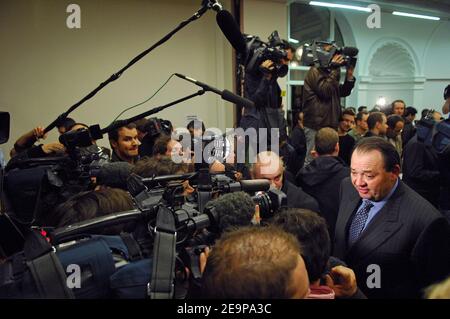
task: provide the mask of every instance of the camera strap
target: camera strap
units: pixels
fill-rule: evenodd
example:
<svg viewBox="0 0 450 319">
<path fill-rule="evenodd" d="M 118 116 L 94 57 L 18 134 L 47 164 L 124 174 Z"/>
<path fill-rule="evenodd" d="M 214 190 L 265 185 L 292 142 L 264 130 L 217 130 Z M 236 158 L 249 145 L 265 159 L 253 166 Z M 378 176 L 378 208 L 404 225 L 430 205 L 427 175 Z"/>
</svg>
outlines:
<svg viewBox="0 0 450 319">
<path fill-rule="evenodd" d="M 153 249 L 153 265 L 151 282 L 148 285 L 148 294 L 151 299 L 170 299 L 173 297 L 174 289 L 174 285 L 173 281 L 174 277 L 174 271 L 176 255 L 176 231 L 175 218 L 171 210 L 161 205 L 158 210 L 156 221 L 154 246 Z"/>
</svg>

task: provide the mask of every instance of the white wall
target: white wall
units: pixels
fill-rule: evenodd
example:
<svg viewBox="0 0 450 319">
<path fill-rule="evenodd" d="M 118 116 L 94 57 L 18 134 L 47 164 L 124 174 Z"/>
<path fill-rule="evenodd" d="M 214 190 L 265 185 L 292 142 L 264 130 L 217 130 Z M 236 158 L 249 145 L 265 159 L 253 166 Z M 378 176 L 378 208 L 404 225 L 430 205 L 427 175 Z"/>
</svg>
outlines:
<svg viewBox="0 0 450 319">
<path fill-rule="evenodd" d="M 10 112 L 12 121 L 10 142 L 1 148 L 7 153 L 19 135 L 38 125 L 46 126 L 60 114 L 95 88 L 139 53 L 148 48 L 184 20 L 190 17 L 200 6 L 200 0 L 125 0 L 1 0 L 0 5 L 0 88 L 0 110 Z M 232 63 L 232 49 L 216 24 L 215 13 L 211 11 L 179 32 L 171 39 L 128 70 L 122 77 L 109 85 L 70 115 L 78 121 L 105 127 L 124 109 L 148 98 L 175 72 L 188 75 L 218 88 L 233 89 Z M 196 115 L 205 120 L 207 125 L 222 128 L 233 127 L 233 105 L 223 101 L 212 92 L 161 112 L 156 116 L 171 119 L 175 126 L 186 126 L 186 115 Z M 197 86 L 174 77 L 163 90 L 150 102 L 124 114 L 124 119 L 197 91 Z M 81 6 L 81 29 L 68 29 L 66 25 L 66 8 L 71 2 Z M 56 140 L 58 134 L 53 130 L 47 140 Z M 108 146 L 106 137 L 98 144 Z M 221 1 L 229 7 L 230 1 Z"/>
<path fill-rule="evenodd" d="M 450 21 L 434 21 L 395 16 L 389 13 L 381 13 L 381 29 L 369 29 L 366 24 L 367 13 L 347 11 L 341 11 L 337 16 L 338 21 L 344 17 L 344 24 L 349 24 L 351 35 L 343 33 L 345 41 L 349 37 L 354 43 L 359 49 L 357 73 L 358 80 L 357 85 L 347 104 L 372 106 L 379 95 L 383 95 L 390 101 L 398 98 L 404 99 L 407 105 L 412 105 L 420 111 L 431 106 L 439 109 L 443 103 L 442 93 L 444 88 L 450 81 L 450 63 L 448 63 L 448 52 L 450 52 L 450 41 L 448 35 L 450 28 Z M 414 74 L 409 77 L 375 78 L 369 75 L 369 66 L 375 51 L 390 41 L 402 46 L 408 53 L 413 62 Z M 396 64 L 401 64 L 401 61 L 394 61 L 397 57 L 387 54 L 384 61 L 388 68 L 394 68 Z"/>
</svg>

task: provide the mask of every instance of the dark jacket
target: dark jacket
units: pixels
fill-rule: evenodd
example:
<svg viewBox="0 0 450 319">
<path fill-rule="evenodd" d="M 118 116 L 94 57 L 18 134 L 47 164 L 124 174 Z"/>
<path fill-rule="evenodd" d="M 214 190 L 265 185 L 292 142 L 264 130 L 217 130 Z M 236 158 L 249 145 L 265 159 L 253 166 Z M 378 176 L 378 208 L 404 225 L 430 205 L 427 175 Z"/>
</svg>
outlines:
<svg viewBox="0 0 450 319">
<path fill-rule="evenodd" d="M 304 131 L 304 129 L 297 126 L 292 129 L 291 135 L 289 139 L 290 144 L 293 146 L 296 152 L 296 158 L 295 167 L 296 173 L 294 174 L 297 174 L 300 169 L 304 166 L 304 163 L 306 155 L 306 137 Z"/>
<path fill-rule="evenodd" d="M 403 148 L 404 148 L 410 139 L 414 136 L 416 132 L 416 128 L 414 127 L 413 123 L 405 120 L 404 126 L 401 137 L 402 137 Z"/>
<path fill-rule="evenodd" d="M 418 141 L 417 136 L 414 136 L 408 143 L 403 151 L 403 181 L 414 190 L 426 199 L 436 207 L 439 207 L 439 202 L 441 179 L 441 175 L 439 169 L 438 157 L 432 147 L 427 146 L 422 142 Z"/>
<path fill-rule="evenodd" d="M 244 96 L 254 102 L 255 106 L 253 107 L 245 107 L 243 116 L 239 125 L 245 130 L 251 127 L 257 130 L 260 128 L 269 128 L 267 135 L 270 142 L 270 128 L 280 128 L 280 136 L 287 136 L 286 129 L 286 122 L 284 118 L 284 113 L 281 109 L 281 104 L 282 100 L 280 88 L 275 77 L 269 80 L 264 77 L 263 74 L 258 72 L 257 74 L 246 74 Z"/>
<path fill-rule="evenodd" d="M 340 147 L 338 156 L 344 161 L 347 166 L 350 166 L 352 152 L 355 144 L 355 139 L 351 136 L 349 134 L 345 134 L 347 135 L 339 136 L 339 147 Z"/>
<path fill-rule="evenodd" d="M 423 296 L 423 288 L 433 283 L 443 280 L 448 276 L 450 269 L 450 227 L 448 221 L 428 202 L 401 181 L 389 200 L 373 219 L 357 240 L 352 246 L 348 247 L 348 231 L 354 215 L 361 202 L 361 198 L 349 179 L 344 179 L 341 185 L 339 214 L 336 225 L 335 239 L 333 256 L 344 260 L 355 272 L 358 285 L 368 298 L 418 298 Z M 378 282 L 377 277 L 380 282 L 379 287 L 367 286 Z"/>
<path fill-rule="evenodd" d="M 354 86 L 355 81 L 346 81 L 341 85 L 339 85 L 340 71 L 339 67 L 330 71 L 311 67 L 308 72 L 304 81 L 303 100 L 304 126 L 316 130 L 325 127 L 331 127 L 337 130 L 341 114 L 341 107 L 340 98 L 349 96 Z"/>
<path fill-rule="evenodd" d="M 285 193 L 287 197 L 287 204 L 288 208 L 299 208 L 308 209 L 320 213 L 319 205 L 315 199 L 311 196 L 304 192 L 302 188 L 297 186 L 284 179 L 283 184 L 281 191 Z"/>
<path fill-rule="evenodd" d="M 296 178 L 297 182 L 307 193 L 315 198 L 319 204 L 321 215 L 327 222 L 330 235 L 330 238 L 334 238 L 334 233 L 337 216 L 339 208 L 339 193 L 340 185 L 343 179 L 350 176 L 350 170 L 339 157 L 329 156 L 323 156 L 316 158 L 307 166 L 300 170 Z"/>
</svg>

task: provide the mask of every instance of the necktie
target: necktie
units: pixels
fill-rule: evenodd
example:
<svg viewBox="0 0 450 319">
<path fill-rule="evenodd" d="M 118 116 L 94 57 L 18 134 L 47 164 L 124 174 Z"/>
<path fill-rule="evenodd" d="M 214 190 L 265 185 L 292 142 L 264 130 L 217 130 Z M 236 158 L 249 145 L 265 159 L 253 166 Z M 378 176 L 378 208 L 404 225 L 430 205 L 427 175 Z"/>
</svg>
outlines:
<svg viewBox="0 0 450 319">
<path fill-rule="evenodd" d="M 351 245 L 357 240 L 361 233 L 367 220 L 370 209 L 374 206 L 370 201 L 364 201 L 362 207 L 358 210 L 353 219 L 352 223 L 350 227 L 349 236 L 349 245 Z"/>
</svg>

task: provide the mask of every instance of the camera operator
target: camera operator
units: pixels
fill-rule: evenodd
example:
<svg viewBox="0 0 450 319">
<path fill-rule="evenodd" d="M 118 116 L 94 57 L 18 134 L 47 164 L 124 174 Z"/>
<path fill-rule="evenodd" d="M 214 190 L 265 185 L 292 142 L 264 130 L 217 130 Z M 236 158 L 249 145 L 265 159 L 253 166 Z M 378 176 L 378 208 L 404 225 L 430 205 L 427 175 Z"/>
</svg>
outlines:
<svg viewBox="0 0 450 319">
<path fill-rule="evenodd" d="M 353 75 L 354 69 L 354 65 L 345 64 L 347 69 L 345 80 L 343 84 L 339 85 L 340 75 L 340 68 L 345 62 L 343 54 L 336 54 L 332 57 L 330 66 L 324 67 L 313 66 L 309 69 L 304 82 L 303 105 L 305 133 L 307 141 L 307 151 L 305 165 L 309 164 L 312 160 L 311 152 L 314 147 L 314 137 L 318 130 L 324 127 L 331 127 L 337 130 L 341 116 L 341 107 L 340 98 L 349 96 L 355 84 L 355 79 Z M 334 46 L 330 44 L 324 46 L 324 51 L 330 51 Z"/>
<path fill-rule="evenodd" d="M 262 133 L 261 139 L 267 138 L 267 144 L 270 150 L 270 129 L 275 128 L 279 129 L 280 138 L 287 135 L 286 126 L 286 122 L 284 118 L 284 113 L 282 109 L 282 104 L 281 89 L 277 82 L 278 76 L 276 62 L 266 58 L 259 66 L 258 70 L 251 72 L 246 72 L 245 77 L 244 93 L 245 97 L 251 100 L 255 103 L 255 107 L 243 109 L 243 114 L 240 125 L 243 129 L 254 128 L 258 133 L 258 137 Z M 280 59 L 279 64 L 287 66 L 293 57 L 294 49 L 284 39 L 281 46 L 285 52 L 285 57 Z M 267 134 L 258 130 L 261 128 L 267 128 Z"/>
</svg>

